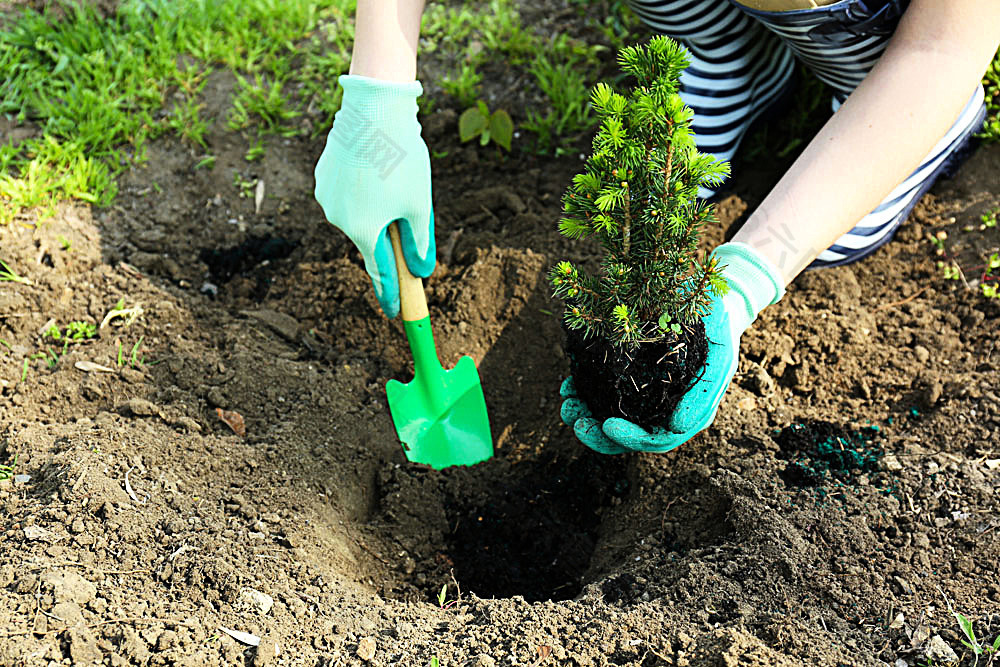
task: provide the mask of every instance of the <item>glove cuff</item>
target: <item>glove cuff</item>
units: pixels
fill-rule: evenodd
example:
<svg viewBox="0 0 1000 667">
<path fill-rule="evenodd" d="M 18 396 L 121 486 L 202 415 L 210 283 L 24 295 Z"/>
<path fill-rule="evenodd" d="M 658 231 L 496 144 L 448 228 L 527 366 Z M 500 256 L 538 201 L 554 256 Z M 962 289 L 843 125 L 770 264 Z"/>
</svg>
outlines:
<svg viewBox="0 0 1000 667">
<path fill-rule="evenodd" d="M 406 83 L 394 82 L 356 75 L 341 75 L 338 80 L 344 91 L 341 110 L 336 113 L 338 118 L 342 115 L 363 119 L 372 124 L 379 126 L 392 127 L 391 123 L 415 123 L 418 110 L 416 99 L 423 93 L 422 84 L 418 81 Z"/>
<path fill-rule="evenodd" d="M 722 268 L 722 275 L 727 279 L 731 292 L 741 298 L 742 311 L 746 316 L 745 323 L 741 322 L 743 330 L 749 327 L 763 308 L 780 300 L 785 294 L 784 281 L 779 271 L 770 260 L 764 257 L 751 246 L 741 242 L 730 242 L 717 247 L 712 254 Z"/>
</svg>

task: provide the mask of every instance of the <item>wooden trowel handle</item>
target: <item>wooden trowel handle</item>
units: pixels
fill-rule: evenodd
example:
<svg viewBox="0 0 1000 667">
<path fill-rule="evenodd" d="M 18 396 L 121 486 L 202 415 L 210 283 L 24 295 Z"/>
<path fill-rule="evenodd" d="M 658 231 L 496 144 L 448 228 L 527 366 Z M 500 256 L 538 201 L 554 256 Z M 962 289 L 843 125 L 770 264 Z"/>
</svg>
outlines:
<svg viewBox="0 0 1000 667">
<path fill-rule="evenodd" d="M 403 321 L 417 321 L 429 316 L 425 295 L 421 278 L 414 276 L 409 270 L 403 255 L 397 223 L 393 222 L 389 227 L 390 238 L 392 243 L 398 276 L 400 301 L 400 310 Z"/>
</svg>

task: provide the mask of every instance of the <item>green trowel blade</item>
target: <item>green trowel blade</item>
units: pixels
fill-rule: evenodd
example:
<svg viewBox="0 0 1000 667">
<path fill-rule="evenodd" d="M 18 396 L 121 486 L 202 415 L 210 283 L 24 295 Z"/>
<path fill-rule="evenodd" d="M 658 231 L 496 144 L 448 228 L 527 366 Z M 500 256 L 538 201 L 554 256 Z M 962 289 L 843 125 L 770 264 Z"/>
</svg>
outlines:
<svg viewBox="0 0 1000 667">
<path fill-rule="evenodd" d="M 445 371 L 436 356 L 429 318 L 413 322 L 403 322 L 414 358 L 415 375 L 413 380 L 406 384 L 393 380 L 388 381 L 386 389 L 391 414 L 408 459 L 438 469 L 458 465 L 472 465 L 493 456 L 492 441 L 485 401 L 477 369 L 471 357 L 463 356 L 452 370 Z"/>
</svg>

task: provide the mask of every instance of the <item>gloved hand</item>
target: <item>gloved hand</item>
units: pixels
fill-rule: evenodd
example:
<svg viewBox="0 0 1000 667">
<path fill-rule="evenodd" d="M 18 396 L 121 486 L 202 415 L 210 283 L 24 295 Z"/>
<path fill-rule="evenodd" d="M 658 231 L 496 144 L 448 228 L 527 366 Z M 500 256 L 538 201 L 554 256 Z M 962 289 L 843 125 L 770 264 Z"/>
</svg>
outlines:
<svg viewBox="0 0 1000 667">
<path fill-rule="evenodd" d="M 560 393 L 564 400 L 561 409 L 561 417 L 566 424 L 572 426 L 577 437 L 582 443 L 600 453 L 615 454 L 630 451 L 665 452 L 675 448 L 692 438 L 714 421 L 719 404 L 735 373 L 738 364 L 740 337 L 765 306 L 775 303 L 785 294 L 784 282 L 777 268 L 746 243 L 730 242 L 720 246 L 713 252 L 731 289 L 724 297 L 713 299 L 710 313 L 704 319 L 709 346 L 704 371 L 678 403 L 668 428 L 659 427 L 648 431 L 624 419 L 610 418 L 599 424 L 584 402 L 577 397 L 572 376 L 563 382 Z"/>
<path fill-rule="evenodd" d="M 420 82 L 397 83 L 353 75 L 343 75 L 338 79 L 344 90 L 342 106 L 337 113 L 324 150 L 315 168 L 316 187 L 315 195 L 329 222 L 346 233 L 360 251 L 382 309 L 390 319 L 400 312 L 397 271 L 387 228 L 391 222 L 398 221 L 404 259 L 411 273 L 424 279 L 432 273 L 436 260 L 431 199 L 431 176 L 428 150 L 421 136 L 421 127 L 417 119 L 417 98 L 423 93 Z"/>
</svg>

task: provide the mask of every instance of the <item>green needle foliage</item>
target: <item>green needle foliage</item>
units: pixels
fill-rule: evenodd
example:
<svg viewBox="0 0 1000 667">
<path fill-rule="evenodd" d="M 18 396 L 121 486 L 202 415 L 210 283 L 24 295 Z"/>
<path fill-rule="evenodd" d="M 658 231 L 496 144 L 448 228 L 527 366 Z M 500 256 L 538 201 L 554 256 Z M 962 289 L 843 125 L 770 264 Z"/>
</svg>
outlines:
<svg viewBox="0 0 1000 667">
<path fill-rule="evenodd" d="M 549 274 L 556 295 L 567 301 L 566 322 L 571 329 L 583 329 L 585 337 L 600 336 L 617 346 L 631 349 L 643 342 L 663 340 L 707 313 L 713 296 L 724 294 L 727 288 L 714 259 L 698 258 L 698 238 L 705 225 L 716 221 L 713 207 L 697 199 L 699 186 L 717 186 L 728 176 L 729 164 L 698 152 L 690 128 L 692 113 L 678 95 L 680 72 L 689 64 L 685 50 L 667 37 L 655 37 L 645 46 L 627 47 L 619 52 L 619 66 L 637 82 L 625 96 L 603 82 L 594 88 L 591 102 L 601 122 L 583 173 L 577 174 L 563 199 L 565 215 L 558 226 L 562 234 L 573 239 L 596 237 L 606 251 L 600 276 L 587 275 L 569 262 L 560 262 Z"/>
</svg>

